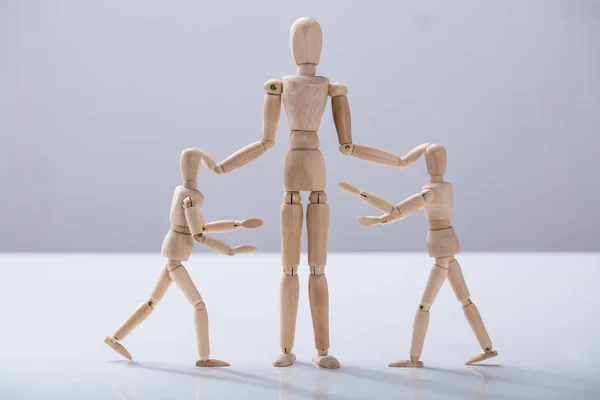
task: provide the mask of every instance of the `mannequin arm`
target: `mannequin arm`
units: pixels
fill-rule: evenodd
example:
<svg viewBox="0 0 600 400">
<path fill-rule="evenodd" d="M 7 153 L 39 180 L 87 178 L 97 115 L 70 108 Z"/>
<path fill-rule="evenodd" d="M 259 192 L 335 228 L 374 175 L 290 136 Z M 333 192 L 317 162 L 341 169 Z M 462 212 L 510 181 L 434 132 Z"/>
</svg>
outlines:
<svg viewBox="0 0 600 400">
<path fill-rule="evenodd" d="M 361 160 L 373 163 L 395 167 L 407 167 L 414 163 L 423 153 L 429 144 L 425 143 L 412 149 L 403 157 L 397 155 L 388 151 L 374 146 L 359 144 L 353 144 L 351 129 L 351 118 L 347 95 L 348 91 L 346 86 L 340 83 L 334 83 L 330 85 L 329 94 L 331 97 L 333 116 L 340 146 L 340 151 L 345 155 L 351 156 Z"/>
<path fill-rule="evenodd" d="M 218 174 L 228 173 L 253 161 L 269 150 L 274 147 L 277 128 L 280 118 L 282 85 L 282 81 L 273 79 L 266 82 L 265 87 L 266 92 L 263 105 L 262 139 L 246 146 L 234 153 L 214 167 L 214 172 Z"/>
</svg>

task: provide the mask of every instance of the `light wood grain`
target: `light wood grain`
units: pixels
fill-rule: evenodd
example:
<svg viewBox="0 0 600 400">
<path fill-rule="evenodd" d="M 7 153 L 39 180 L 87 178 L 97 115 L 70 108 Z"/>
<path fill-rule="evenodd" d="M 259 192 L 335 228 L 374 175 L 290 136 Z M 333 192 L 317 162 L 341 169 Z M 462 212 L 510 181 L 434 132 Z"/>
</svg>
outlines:
<svg viewBox="0 0 600 400">
<path fill-rule="evenodd" d="M 120 328 L 116 331 L 114 335 L 121 340 L 125 339 L 129 334 L 133 330 L 153 312 L 153 308 L 146 302 L 141 304 Z"/>
<path fill-rule="evenodd" d="M 264 146 L 262 141 L 257 141 L 246 146 L 242 148 L 221 162 L 220 161 L 220 165 L 224 172 L 226 173 L 230 172 L 247 164 L 256 159 L 264 153 L 266 152 L 265 146 Z"/>
<path fill-rule="evenodd" d="M 187 223 L 188 226 L 192 235 L 203 233 L 205 229 L 205 221 L 203 217 L 198 208 L 194 206 L 191 206 L 184 209 L 185 214 Z"/>
<path fill-rule="evenodd" d="M 449 266 L 448 280 L 458 300 L 465 305 L 469 303 L 470 293 L 468 289 L 461 269 L 459 264 L 457 260 L 453 260 Z"/>
<path fill-rule="evenodd" d="M 339 144 L 341 145 L 340 149 L 343 153 L 343 146 L 352 144 L 352 138 L 351 117 L 349 105 L 347 97 L 344 95 L 337 95 L 331 99 L 333 117 Z M 330 87 L 330 96 L 331 94 L 331 85 Z"/>
<path fill-rule="evenodd" d="M 191 255 L 194 244 L 194 240 L 190 234 L 184 234 L 169 230 L 163 242 L 161 250 L 162 255 L 167 258 L 176 260 L 187 261 Z"/>
<path fill-rule="evenodd" d="M 460 244 L 457 236 L 453 228 L 452 227 L 442 230 L 428 230 L 426 240 L 426 246 L 430 256 L 433 257 L 446 257 L 455 255 L 460 252 Z"/>
<path fill-rule="evenodd" d="M 265 141 L 269 141 L 273 142 L 275 141 L 278 124 L 280 119 L 281 107 L 281 94 L 271 94 L 267 93 L 264 100 L 263 107 L 262 139 Z"/>
<path fill-rule="evenodd" d="M 288 151 L 285 160 L 283 175 L 284 183 L 284 189 L 289 192 L 294 191 L 317 191 L 326 189 L 326 173 L 325 162 L 321 151 L 317 150 L 292 150 Z"/>
<path fill-rule="evenodd" d="M 447 159 L 447 153 L 445 149 L 442 145 L 438 144 L 433 144 L 428 146 L 425 152 L 425 156 L 427 169 L 429 176 L 440 176 L 444 175 L 446 171 Z"/>
<path fill-rule="evenodd" d="M 323 274 L 327 261 L 328 234 L 330 219 L 330 214 L 329 205 L 326 204 L 327 198 L 324 192 L 313 192 L 310 196 L 310 203 L 307 207 L 307 225 L 308 247 L 308 262 L 311 269 L 311 273 L 316 274 Z"/>
<path fill-rule="evenodd" d="M 292 131 L 290 134 L 289 143 L 290 149 L 299 150 L 318 150 L 319 146 L 319 137 L 317 133 L 312 131 Z"/>
<path fill-rule="evenodd" d="M 327 280 L 325 274 L 319 275 L 309 275 L 309 296 L 311 313 L 313 324 L 315 343 L 316 349 L 329 349 L 330 345 L 329 340 L 329 301 Z"/>
<path fill-rule="evenodd" d="M 283 353 L 290 353 L 294 345 L 295 332 L 299 298 L 299 280 L 297 274 L 293 275 L 283 274 L 280 286 L 280 345 Z"/>
<path fill-rule="evenodd" d="M 426 184 L 422 187 L 422 191 L 432 191 L 434 195 L 431 201 L 424 205 L 426 216 L 428 220 L 445 220 L 451 218 L 454 205 L 453 186 L 451 182 L 444 182 L 440 183 L 432 183 Z"/>
<path fill-rule="evenodd" d="M 436 298 L 438 293 L 448 274 L 448 269 L 441 267 L 438 265 L 434 265 L 431 270 L 421 301 L 421 304 L 427 312 L 431 306 L 432 306 Z"/>
<path fill-rule="evenodd" d="M 282 263 L 285 273 L 289 275 L 295 274 L 300 261 L 300 255 L 303 215 L 303 209 L 300 203 L 300 195 L 296 192 L 284 194 L 284 202 L 281 206 L 280 216 Z"/>
<path fill-rule="evenodd" d="M 194 309 L 194 321 L 196 332 L 197 338 L 198 354 L 199 352 L 200 361 L 208 361 L 210 354 L 209 331 L 208 314 L 206 308 L 202 309 Z"/>
<path fill-rule="evenodd" d="M 425 338 L 428 327 L 430 315 L 429 311 L 425 311 L 421 309 L 417 309 L 415 316 L 413 327 L 413 331 L 411 343 L 410 354 L 410 360 L 414 363 L 418 361 L 421 356 Z"/>
<path fill-rule="evenodd" d="M 306 17 L 301 17 L 294 22 L 290 30 L 290 45 L 292 52 L 292 56 L 296 65 L 305 64 L 319 64 L 322 46 L 322 30 L 319 24 L 314 18 Z"/>
<path fill-rule="evenodd" d="M 463 307 L 463 311 L 467 320 L 477 339 L 482 349 L 483 349 L 487 352 L 492 349 L 492 343 L 490 338 L 485 327 L 481 316 L 477 308 L 474 303 L 472 303 Z"/>
<path fill-rule="evenodd" d="M 170 271 L 170 276 L 174 282 L 182 292 L 188 300 L 193 307 L 201 302 L 202 302 L 202 297 L 197 289 L 190 276 L 187 270 L 183 265 L 179 265 Z"/>
<path fill-rule="evenodd" d="M 287 76 L 283 78 L 283 101 L 287 116 L 289 128 L 291 130 L 318 131 L 325 108 L 327 100 L 327 96 L 329 85 L 329 80 L 323 77 L 307 76 Z"/>
<path fill-rule="evenodd" d="M 168 289 L 172 283 L 172 279 L 170 278 L 169 271 L 166 265 L 161 269 L 161 272 L 159 276 L 151 293 L 150 298 L 154 304 L 150 305 L 154 308 L 157 303 L 161 301 Z"/>
</svg>

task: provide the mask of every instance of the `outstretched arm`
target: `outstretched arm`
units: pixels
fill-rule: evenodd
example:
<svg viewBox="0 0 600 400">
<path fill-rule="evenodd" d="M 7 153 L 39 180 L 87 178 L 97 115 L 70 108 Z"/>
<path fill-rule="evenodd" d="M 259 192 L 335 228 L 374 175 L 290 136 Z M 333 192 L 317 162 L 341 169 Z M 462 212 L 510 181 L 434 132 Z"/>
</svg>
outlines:
<svg viewBox="0 0 600 400">
<path fill-rule="evenodd" d="M 243 221 L 227 220 L 216 221 L 212 222 L 206 223 L 205 228 L 205 232 L 210 233 L 217 233 L 230 232 L 238 229 L 245 228 L 255 228 L 260 227 L 264 222 L 260 219 L 254 219 L 247 219 Z"/>
<path fill-rule="evenodd" d="M 248 245 L 244 245 L 233 247 L 222 241 L 206 235 L 204 233 L 208 224 L 205 224 L 204 219 L 202 215 L 197 207 L 193 198 L 189 197 L 183 200 L 183 205 L 188 226 L 195 240 L 197 241 L 205 247 L 215 252 L 228 255 L 234 255 L 238 253 L 245 253 L 257 251 L 256 247 Z"/>
<path fill-rule="evenodd" d="M 424 204 L 432 201 L 434 196 L 433 190 L 425 190 L 409 197 L 396 205 L 394 205 L 381 197 L 359 189 L 347 182 L 340 182 L 338 185 L 340 189 L 346 193 L 360 198 L 367 203 L 377 209 L 385 213 L 378 217 L 367 216 L 358 218 L 358 221 L 361 225 L 370 226 L 395 222 L 405 218 L 409 215 L 423 208 Z"/>
<path fill-rule="evenodd" d="M 330 85 L 329 92 L 331 98 L 334 121 L 340 146 L 340 150 L 343 154 L 354 157 L 358 159 L 373 163 L 396 167 L 406 167 L 412 165 L 423 153 L 430 143 L 425 143 L 412 149 L 403 157 L 374 146 L 359 144 L 353 144 L 352 140 L 351 125 L 351 118 L 347 95 L 348 91 L 345 85 L 338 83 L 334 83 Z"/>
<path fill-rule="evenodd" d="M 218 174 L 228 173 L 249 163 L 259 157 L 274 146 L 275 142 L 276 132 L 280 117 L 281 105 L 282 81 L 274 79 L 266 82 L 265 87 L 266 93 L 263 106 L 262 139 L 246 146 L 231 155 L 220 163 L 215 166 L 214 171 Z"/>
</svg>

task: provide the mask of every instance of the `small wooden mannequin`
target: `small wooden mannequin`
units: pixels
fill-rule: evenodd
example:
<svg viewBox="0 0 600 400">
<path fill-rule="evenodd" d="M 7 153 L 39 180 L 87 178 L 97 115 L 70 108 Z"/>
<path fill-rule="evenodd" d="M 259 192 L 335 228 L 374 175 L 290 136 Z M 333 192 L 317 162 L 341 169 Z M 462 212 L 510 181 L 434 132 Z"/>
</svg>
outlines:
<svg viewBox="0 0 600 400">
<path fill-rule="evenodd" d="M 443 180 L 447 157 L 445 148 L 437 143 L 426 148 L 425 155 L 427 168 L 431 183 L 423 186 L 422 191 L 395 205 L 376 195 L 359 189 L 346 182 L 339 183 L 340 190 L 358 197 L 385 214 L 378 217 L 360 217 L 358 220 L 361 225 L 370 226 L 395 222 L 405 218 L 412 213 L 424 207 L 429 226 L 426 241 L 427 249 L 431 257 L 435 257 L 435 264 L 432 269 L 420 304 L 415 317 L 410 355 L 410 359 L 391 363 L 390 367 L 423 367 L 423 362 L 419 361 L 429 321 L 430 309 L 444 281 L 448 279 L 458 299 L 463 306 L 464 313 L 484 352 L 467 361 L 466 364 L 471 364 L 499 355 L 492 348 L 492 344 L 476 306 L 470 299 L 470 294 L 465 282 L 460 266 L 455 256 L 460 250 L 458 238 L 450 222 L 453 206 L 453 191 L 452 184 Z"/>
<path fill-rule="evenodd" d="M 282 94 L 290 131 L 289 148 L 285 161 L 283 175 L 284 194 L 280 212 L 283 273 L 280 292 L 280 344 L 282 352 L 272 364 L 277 367 L 291 366 L 296 358 L 292 351 L 294 340 L 299 294 L 299 283 L 297 273 L 300 257 L 303 214 L 300 191 L 310 192 L 306 214 L 308 243 L 308 262 L 310 266 L 309 296 L 317 354 L 312 361 L 324 368 L 339 369 L 339 361 L 329 354 L 329 309 L 327 280 L 325 274 L 330 210 L 327 203 L 325 162 L 319 147 L 318 132 L 328 96 L 331 97 L 334 122 L 342 153 L 366 161 L 396 167 L 406 167 L 418 159 L 428 144 L 417 147 L 402 157 L 372 146 L 352 143 L 350 112 L 347 97 L 347 88 L 342 83 L 330 83 L 328 78 L 316 76 L 316 67 L 320 60 L 322 43 L 322 30 L 315 19 L 303 17 L 295 21 L 291 28 L 290 37 L 292 56 L 297 66 L 297 74 L 267 81 L 264 86 L 266 91 L 263 109 L 262 139 L 239 150 L 216 166 L 215 173 L 228 173 L 251 162 L 274 147 L 276 132 L 280 117 Z"/>
<path fill-rule="evenodd" d="M 229 366 L 226 362 L 210 358 L 208 319 L 206 305 L 182 262 L 188 260 L 195 240 L 212 251 L 223 254 L 232 255 L 257 251 L 257 247 L 246 245 L 233 247 L 204 233 L 227 232 L 242 228 L 256 228 L 264 223 L 259 219 L 250 219 L 243 221 L 228 220 L 205 223 L 200 210 L 205 197 L 197 189 L 197 178 L 201 160 L 212 170 L 216 164 L 207 154 L 196 148 L 188 148 L 181 153 L 181 171 L 184 185 L 176 187 L 173 197 L 170 215 L 171 228 L 164 240 L 161 253 L 168 259 L 148 300 L 140 305 L 124 324 L 112 336 L 105 339 L 105 343 L 127 359 L 132 360 L 131 355 L 120 342 L 136 327 L 149 316 L 163 297 L 172 282 L 176 283 L 194 308 L 194 318 L 200 359 L 195 364 L 199 367 L 210 367 Z"/>
</svg>

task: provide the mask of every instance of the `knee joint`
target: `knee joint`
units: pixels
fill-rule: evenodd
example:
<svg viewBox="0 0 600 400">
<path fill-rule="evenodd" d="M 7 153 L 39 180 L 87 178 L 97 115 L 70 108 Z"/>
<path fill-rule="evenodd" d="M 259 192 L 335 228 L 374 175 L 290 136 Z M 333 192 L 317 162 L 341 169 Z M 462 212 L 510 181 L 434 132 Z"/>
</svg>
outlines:
<svg viewBox="0 0 600 400">
<path fill-rule="evenodd" d="M 324 273 L 324 267 L 316 266 L 310 266 L 310 274 L 313 275 L 323 275 Z"/>
<path fill-rule="evenodd" d="M 311 204 L 326 204 L 327 202 L 327 196 L 325 192 L 323 191 L 312 191 L 309 197 L 309 200 Z"/>
<path fill-rule="evenodd" d="M 201 300 L 200 302 L 194 305 L 193 305 L 196 310 L 205 310 L 206 308 L 206 304 Z"/>
<path fill-rule="evenodd" d="M 300 204 L 301 200 L 300 193 L 296 191 L 291 191 L 293 192 L 285 192 L 283 196 L 283 203 L 286 204 Z"/>
<path fill-rule="evenodd" d="M 167 267 L 169 272 L 171 272 L 182 265 L 180 261 L 170 260 L 167 263 Z"/>
<path fill-rule="evenodd" d="M 297 275 L 298 264 L 294 266 L 284 266 L 283 268 L 283 272 L 285 275 L 292 276 Z"/>
<path fill-rule="evenodd" d="M 158 300 L 151 298 L 149 298 L 146 302 L 146 303 L 150 308 L 154 309 L 158 303 Z"/>
<path fill-rule="evenodd" d="M 421 303 L 420 305 L 419 303 L 418 309 L 425 312 L 429 312 L 431 306 L 430 305 Z"/>
</svg>

